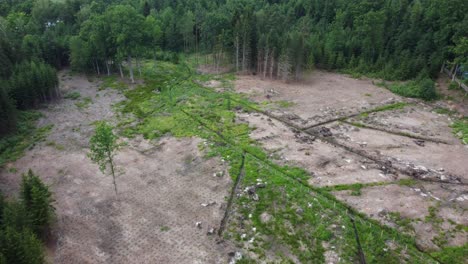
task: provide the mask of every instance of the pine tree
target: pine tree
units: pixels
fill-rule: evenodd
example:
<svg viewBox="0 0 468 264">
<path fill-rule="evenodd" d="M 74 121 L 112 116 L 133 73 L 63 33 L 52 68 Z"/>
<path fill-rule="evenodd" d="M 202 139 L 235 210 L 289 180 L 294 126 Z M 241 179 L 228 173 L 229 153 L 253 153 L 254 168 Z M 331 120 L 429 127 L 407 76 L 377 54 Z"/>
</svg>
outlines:
<svg viewBox="0 0 468 264">
<path fill-rule="evenodd" d="M 0 135 L 2 135 L 12 131 L 16 128 L 16 110 L 12 101 L 6 92 L 4 87 L 5 87 L 6 82 L 4 82 L 0 81 L 0 124 L 2 124 L 0 127 Z"/>
<path fill-rule="evenodd" d="M 42 182 L 38 176 L 34 175 L 30 169 L 28 173 L 23 175 L 20 195 L 21 201 L 23 205 L 27 210 L 31 225 L 31 229 L 39 236 L 37 237 L 43 237 L 49 226 L 53 213 L 53 209 L 51 206 L 51 194 L 46 185 Z"/>
</svg>

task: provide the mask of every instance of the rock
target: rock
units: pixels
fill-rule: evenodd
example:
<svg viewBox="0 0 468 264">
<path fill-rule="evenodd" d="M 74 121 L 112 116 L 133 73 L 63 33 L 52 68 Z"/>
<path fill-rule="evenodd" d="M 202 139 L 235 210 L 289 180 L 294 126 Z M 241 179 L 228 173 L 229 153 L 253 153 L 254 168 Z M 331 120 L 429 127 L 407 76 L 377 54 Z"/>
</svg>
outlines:
<svg viewBox="0 0 468 264">
<path fill-rule="evenodd" d="M 267 222 L 271 221 L 272 217 L 269 213 L 265 212 L 263 212 L 260 216 L 260 221 L 263 223 L 269 223 Z"/>
<path fill-rule="evenodd" d="M 251 195 L 255 194 L 256 190 L 255 186 L 249 186 L 245 188 L 244 192 L 249 193 L 247 194 Z"/>
<path fill-rule="evenodd" d="M 301 215 L 305 212 L 304 211 L 302 208 L 298 208 L 297 210 L 296 208 L 296 213 L 300 215 Z"/>
<path fill-rule="evenodd" d="M 321 135 L 324 137 L 329 137 L 333 136 L 333 135 L 330 129 L 326 127 L 321 127 L 318 131 L 320 134 Z"/>
<path fill-rule="evenodd" d="M 202 203 L 201 206 L 206 207 L 211 206 L 216 204 L 216 202 L 215 201 L 211 201 L 207 203 Z"/>
<path fill-rule="evenodd" d="M 385 217 L 388 213 L 388 211 L 386 209 L 382 208 L 380 210 L 379 208 L 377 215 L 380 217 Z"/>
<path fill-rule="evenodd" d="M 242 255 L 240 252 L 234 252 L 232 256 L 230 252 L 229 255 L 230 256 L 232 257 L 229 263 L 230 264 L 234 264 L 238 261 L 242 259 L 243 256 Z"/>
<path fill-rule="evenodd" d="M 425 145 L 425 141 L 423 140 L 414 140 L 414 143 L 419 146 L 424 147 Z"/>
<path fill-rule="evenodd" d="M 257 183 L 256 186 L 256 188 L 265 188 L 266 186 L 266 184 L 264 183 Z"/>
<path fill-rule="evenodd" d="M 252 199 L 255 201 L 258 201 L 259 199 L 259 197 L 256 193 L 252 195 Z"/>
<path fill-rule="evenodd" d="M 207 231 L 207 235 L 213 235 L 214 234 L 216 229 L 214 228 L 209 228 L 208 233 Z"/>
<path fill-rule="evenodd" d="M 202 228 L 202 223 L 200 222 L 196 222 L 196 227 L 200 229 Z"/>
</svg>

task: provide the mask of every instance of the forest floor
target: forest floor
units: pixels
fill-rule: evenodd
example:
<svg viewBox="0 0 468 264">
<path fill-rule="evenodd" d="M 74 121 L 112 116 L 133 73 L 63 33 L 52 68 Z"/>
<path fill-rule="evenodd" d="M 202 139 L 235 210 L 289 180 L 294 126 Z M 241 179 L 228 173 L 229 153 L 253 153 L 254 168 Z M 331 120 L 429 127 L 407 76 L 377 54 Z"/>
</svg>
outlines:
<svg viewBox="0 0 468 264">
<path fill-rule="evenodd" d="M 357 261 L 356 232 L 361 240 L 362 250 L 369 263 L 429 263 L 435 261 L 428 253 L 452 246 L 467 246 L 468 172 L 468 148 L 454 135 L 450 126 L 454 119 L 450 104 L 443 101 L 429 103 L 400 97 L 366 79 L 357 80 L 340 74 L 315 71 L 298 84 L 264 80 L 257 76 L 227 76 L 205 75 L 186 78 L 175 66 L 160 64 L 156 79 L 145 84 L 133 85 L 104 78 L 89 78 L 66 71 L 60 73 L 61 89 L 66 98 L 42 111 L 44 115 L 38 126 L 54 125 L 46 140 L 38 144 L 21 158 L 0 170 L 0 188 L 9 195 L 17 192 L 21 174 L 31 168 L 49 184 L 54 194 L 57 217 L 49 247 L 51 260 L 55 263 L 231 263 L 287 260 L 296 263 L 336 263 Z M 95 121 L 110 120 L 121 130 L 123 147 L 115 158 L 119 173 L 117 180 L 118 196 L 114 193 L 111 177 L 103 174 L 86 156 Z"/>
</svg>

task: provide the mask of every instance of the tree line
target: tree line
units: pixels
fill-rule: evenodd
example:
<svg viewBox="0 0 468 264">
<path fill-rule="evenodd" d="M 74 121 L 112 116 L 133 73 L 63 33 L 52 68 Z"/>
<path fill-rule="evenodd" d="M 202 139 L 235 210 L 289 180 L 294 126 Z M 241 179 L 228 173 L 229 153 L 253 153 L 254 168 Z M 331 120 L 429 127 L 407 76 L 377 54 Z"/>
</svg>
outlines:
<svg viewBox="0 0 468 264">
<path fill-rule="evenodd" d="M 237 72 L 258 74 L 263 78 L 290 80 L 300 79 L 303 71 L 316 67 L 332 70 L 338 69 L 393 80 L 398 80 L 434 78 L 444 61 L 466 61 L 466 41 L 468 34 L 468 3 L 463 0 L 268 0 L 67 0 L 60 1 L 43 0 L 9 0 L 0 2 L 0 108 L 1 134 L 13 130 L 15 121 L 14 108 L 25 109 L 54 99 L 59 95 L 56 89 L 57 81 L 52 77 L 53 70 L 70 65 L 74 70 L 94 73 L 128 75 L 133 82 L 136 74 L 141 74 L 141 59 L 165 59 L 164 52 L 169 51 L 175 53 L 194 53 L 199 63 L 211 63 L 217 71 L 222 66 L 230 66 Z"/>
</svg>

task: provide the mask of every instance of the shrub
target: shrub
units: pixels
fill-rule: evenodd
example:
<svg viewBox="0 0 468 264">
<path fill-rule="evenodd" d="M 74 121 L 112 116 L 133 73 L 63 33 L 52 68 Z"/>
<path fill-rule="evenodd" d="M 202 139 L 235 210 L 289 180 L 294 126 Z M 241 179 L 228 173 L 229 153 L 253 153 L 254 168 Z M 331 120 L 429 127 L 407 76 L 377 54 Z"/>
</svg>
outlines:
<svg viewBox="0 0 468 264">
<path fill-rule="evenodd" d="M 437 95 L 434 81 L 428 78 L 420 80 L 419 82 L 420 92 L 420 97 L 425 100 L 433 100 L 437 98 Z"/>
<path fill-rule="evenodd" d="M 388 89 L 397 94 L 406 97 L 416 98 L 420 98 L 429 101 L 437 98 L 437 92 L 436 94 L 435 83 L 431 79 L 427 78 L 420 79 L 414 80 L 404 83 L 400 83 L 394 84 L 388 87 Z"/>
</svg>

